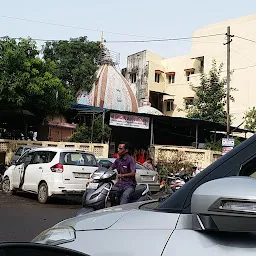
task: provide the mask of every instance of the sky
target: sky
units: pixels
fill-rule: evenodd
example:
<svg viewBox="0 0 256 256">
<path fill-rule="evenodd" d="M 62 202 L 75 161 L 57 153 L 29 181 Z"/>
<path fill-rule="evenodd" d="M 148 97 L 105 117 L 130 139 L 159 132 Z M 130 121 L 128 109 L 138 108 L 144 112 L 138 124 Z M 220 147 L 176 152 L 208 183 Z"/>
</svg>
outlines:
<svg viewBox="0 0 256 256">
<path fill-rule="evenodd" d="M 256 13 L 256 0 L 245 0 L 241 2 L 230 0 L 216 0 L 212 1 L 200 0 L 191 1 L 191 0 L 174 1 L 168 0 L 149 0 L 145 1 L 133 0 L 124 1 L 122 0 L 100 0 L 96 1 L 80 0 L 66 1 L 68 0 L 46 0 L 42 1 L 28 0 L 14 0 L 10 1 L 2 1 L 0 11 L 0 36 L 19 37 L 27 37 L 51 40 L 57 40 L 73 38 L 81 36 L 87 36 L 90 41 L 99 41 L 101 36 L 101 31 L 104 31 L 104 37 L 106 41 L 105 46 L 115 52 L 120 53 L 120 68 L 125 67 L 128 55 L 147 49 L 160 55 L 165 58 L 189 54 L 191 44 L 191 40 L 179 41 L 156 42 L 146 43 L 113 43 L 107 41 L 140 40 L 187 37 L 192 36 L 194 31 L 207 25 L 234 18 L 245 16 Z M 39 49 L 43 42 L 38 41 Z"/>
</svg>

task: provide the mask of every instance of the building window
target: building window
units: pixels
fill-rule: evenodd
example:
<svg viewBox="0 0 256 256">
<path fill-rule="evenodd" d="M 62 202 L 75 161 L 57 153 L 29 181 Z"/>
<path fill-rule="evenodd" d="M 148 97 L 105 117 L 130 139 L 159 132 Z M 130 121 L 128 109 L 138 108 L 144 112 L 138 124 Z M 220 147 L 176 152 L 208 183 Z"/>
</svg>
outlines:
<svg viewBox="0 0 256 256">
<path fill-rule="evenodd" d="M 186 71 L 187 81 L 190 81 L 190 75 L 193 75 L 194 74 L 194 70 L 190 70 L 192 71 Z"/>
<path fill-rule="evenodd" d="M 160 74 L 159 73 L 155 73 L 155 82 L 158 83 L 160 82 Z"/>
<path fill-rule="evenodd" d="M 131 75 L 130 73 L 130 77 L 131 83 L 136 83 L 136 73 L 132 73 Z"/>
<path fill-rule="evenodd" d="M 174 83 L 175 83 L 175 74 L 171 74 L 173 75 L 169 75 L 169 84 Z"/>
<path fill-rule="evenodd" d="M 172 100 L 168 100 L 166 103 L 166 111 L 169 112 L 174 110 L 174 101 Z"/>
<path fill-rule="evenodd" d="M 203 56 L 200 60 L 200 72 L 203 73 L 204 71 L 204 58 Z"/>
<path fill-rule="evenodd" d="M 192 98 L 188 98 L 184 99 L 185 103 L 185 109 L 187 109 L 192 108 L 190 107 L 194 105 L 193 104 L 194 98 L 190 97 Z"/>
</svg>

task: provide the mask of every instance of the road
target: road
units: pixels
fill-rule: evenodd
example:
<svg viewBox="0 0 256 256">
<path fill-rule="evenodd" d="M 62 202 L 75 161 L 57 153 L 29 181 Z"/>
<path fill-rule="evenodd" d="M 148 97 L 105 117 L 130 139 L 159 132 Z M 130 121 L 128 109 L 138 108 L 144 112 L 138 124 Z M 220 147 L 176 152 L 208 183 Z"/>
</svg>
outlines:
<svg viewBox="0 0 256 256">
<path fill-rule="evenodd" d="M 49 204 L 42 205 L 37 202 L 36 196 L 23 193 L 20 193 L 16 195 L 4 195 L 0 189 L 0 242 L 16 242 L 18 241 L 23 242 L 30 241 L 38 234 L 42 231 L 67 218 L 71 217 L 80 207 L 80 197 L 72 197 L 68 199 L 59 198 L 55 198 L 51 200 Z"/>
</svg>

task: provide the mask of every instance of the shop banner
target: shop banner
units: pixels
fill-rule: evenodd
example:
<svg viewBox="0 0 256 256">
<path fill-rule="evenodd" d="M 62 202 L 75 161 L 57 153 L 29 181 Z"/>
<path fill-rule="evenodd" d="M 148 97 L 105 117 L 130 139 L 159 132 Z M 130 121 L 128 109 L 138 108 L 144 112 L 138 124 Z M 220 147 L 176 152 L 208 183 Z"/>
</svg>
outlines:
<svg viewBox="0 0 256 256">
<path fill-rule="evenodd" d="M 150 118 L 148 117 L 136 116 L 132 115 L 128 115 L 116 113 L 111 113 L 110 116 L 110 120 L 109 124 L 113 126 L 117 126 L 133 128 L 144 129 L 149 129 Z"/>
</svg>

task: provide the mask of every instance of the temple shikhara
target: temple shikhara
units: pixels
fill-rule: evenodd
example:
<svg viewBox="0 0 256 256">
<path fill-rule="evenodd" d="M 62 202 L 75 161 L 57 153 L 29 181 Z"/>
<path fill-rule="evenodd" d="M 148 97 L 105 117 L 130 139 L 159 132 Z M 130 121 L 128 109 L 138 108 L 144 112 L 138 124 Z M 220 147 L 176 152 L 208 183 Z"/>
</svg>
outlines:
<svg viewBox="0 0 256 256">
<path fill-rule="evenodd" d="M 138 103 L 136 97 L 136 88 L 132 88 L 131 84 L 127 80 L 115 66 L 119 63 L 115 60 L 114 62 L 115 54 L 113 58 L 113 54 L 109 50 L 104 50 L 103 57 L 99 60 L 100 65 L 97 74 L 97 79 L 92 88 L 90 92 L 84 91 L 80 92 L 77 98 L 77 103 L 91 106 L 98 107 L 115 110 L 123 111 L 127 111 L 137 113 L 145 113 L 158 115 L 162 115 L 162 113 L 156 109 L 150 106 L 149 102 L 144 104 L 140 107 L 138 107 Z"/>
</svg>

